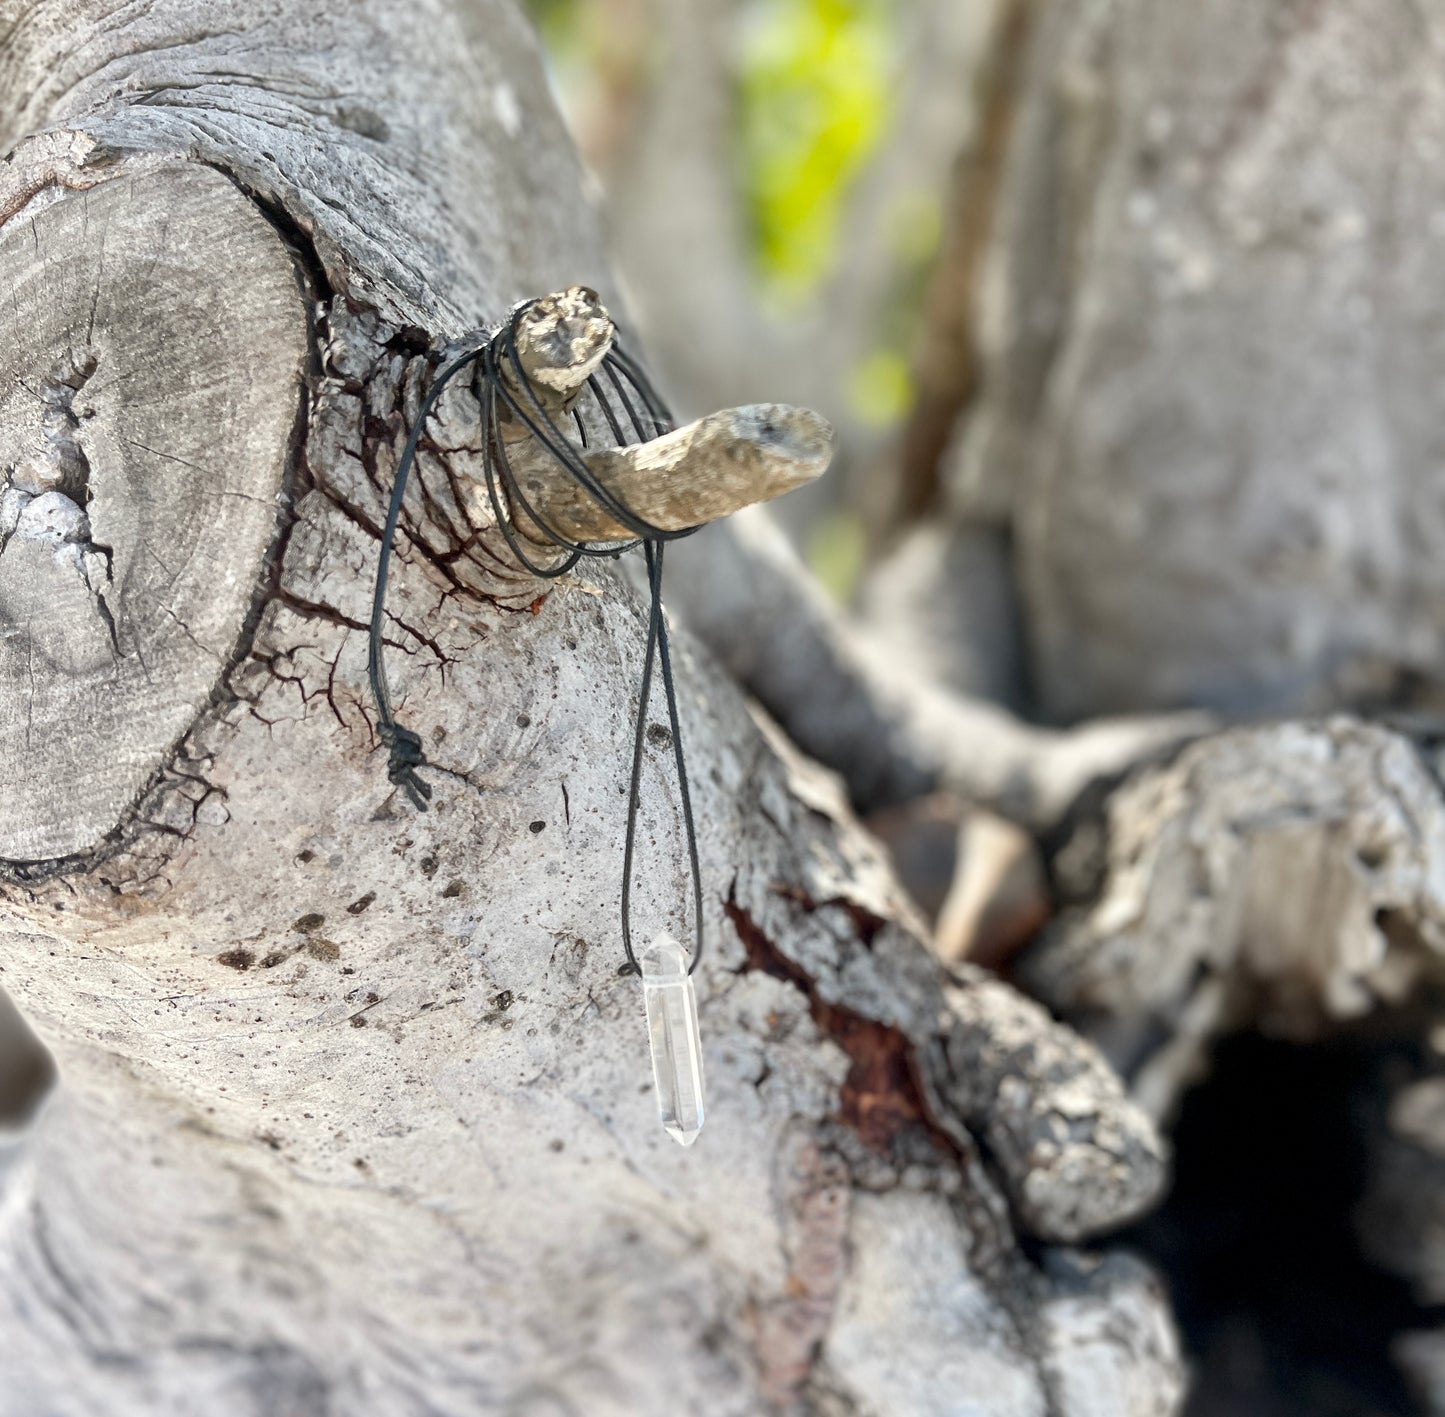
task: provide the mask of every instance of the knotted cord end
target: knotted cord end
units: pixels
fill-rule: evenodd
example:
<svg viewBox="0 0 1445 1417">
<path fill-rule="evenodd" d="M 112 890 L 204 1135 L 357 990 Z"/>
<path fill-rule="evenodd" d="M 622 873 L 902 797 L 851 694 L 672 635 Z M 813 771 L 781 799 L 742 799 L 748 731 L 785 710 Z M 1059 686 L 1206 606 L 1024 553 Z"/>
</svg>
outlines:
<svg viewBox="0 0 1445 1417">
<path fill-rule="evenodd" d="M 382 723 L 378 729 L 379 736 L 389 749 L 388 778 L 393 784 L 403 788 L 418 811 L 427 811 L 433 787 L 417 774 L 416 768 L 428 765 L 419 735 L 394 723 Z"/>
</svg>

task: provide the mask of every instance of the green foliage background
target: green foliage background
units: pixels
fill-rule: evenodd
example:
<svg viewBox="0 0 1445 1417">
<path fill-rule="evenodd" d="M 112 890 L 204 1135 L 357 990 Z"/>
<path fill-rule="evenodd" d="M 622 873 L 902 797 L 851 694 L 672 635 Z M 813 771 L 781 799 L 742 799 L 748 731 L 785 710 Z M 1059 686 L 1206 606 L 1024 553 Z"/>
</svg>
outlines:
<svg viewBox="0 0 1445 1417">
<path fill-rule="evenodd" d="M 899 0 L 755 0 L 739 6 L 734 149 L 761 298 L 782 306 L 811 296 L 832 269 L 841 217 L 850 185 L 886 130 L 893 108 Z M 606 7 L 584 0 L 528 0 L 564 96 L 607 61 Z"/>
<path fill-rule="evenodd" d="M 778 316 L 806 308 L 837 272 L 842 228 L 856 183 L 897 116 L 899 86 L 907 77 L 900 53 L 909 0 L 739 0 L 732 56 L 734 89 L 731 142 L 741 223 L 747 234 L 759 306 Z M 883 431 L 898 424 L 912 400 L 909 355 L 916 334 L 927 273 L 939 239 L 941 204 L 938 193 L 919 193 L 899 211 L 887 213 L 893 297 L 870 350 L 852 370 L 838 396 L 860 422 Z M 548 54 L 553 76 L 574 126 L 585 121 L 586 95 L 599 93 L 621 68 L 667 61 L 661 52 L 635 53 L 648 16 L 670 0 L 632 0 L 621 25 L 615 0 L 527 0 Z M 822 583 L 845 598 L 862 570 L 867 539 L 858 511 L 840 504 L 817 521 L 806 534 L 804 552 Z"/>
</svg>

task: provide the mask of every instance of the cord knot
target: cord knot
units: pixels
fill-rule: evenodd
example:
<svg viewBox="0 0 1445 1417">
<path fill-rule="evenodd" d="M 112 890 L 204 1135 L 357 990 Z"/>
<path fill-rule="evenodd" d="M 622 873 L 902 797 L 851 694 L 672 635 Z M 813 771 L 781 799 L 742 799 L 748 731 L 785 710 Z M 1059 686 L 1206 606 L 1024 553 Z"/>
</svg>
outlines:
<svg viewBox="0 0 1445 1417">
<path fill-rule="evenodd" d="M 393 722 L 379 725 L 378 734 L 389 750 L 388 779 L 394 784 L 404 789 L 419 811 L 428 811 L 427 803 L 432 794 L 432 787 L 418 775 L 416 768 L 428 765 L 420 735 Z"/>
</svg>

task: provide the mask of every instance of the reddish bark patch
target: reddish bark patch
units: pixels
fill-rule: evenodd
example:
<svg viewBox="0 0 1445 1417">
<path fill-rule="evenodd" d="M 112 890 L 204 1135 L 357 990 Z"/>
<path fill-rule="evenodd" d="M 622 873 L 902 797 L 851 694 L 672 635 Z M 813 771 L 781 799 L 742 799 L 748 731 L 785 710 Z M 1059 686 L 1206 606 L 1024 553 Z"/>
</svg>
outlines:
<svg viewBox="0 0 1445 1417">
<path fill-rule="evenodd" d="M 840 1092 L 840 1117 L 871 1149 L 885 1154 L 898 1134 L 910 1126 L 922 1126 L 947 1153 L 958 1154 L 958 1147 L 931 1119 L 921 1090 L 911 1043 L 899 1030 L 817 997 L 810 977 L 794 962 L 782 954 L 737 900 L 734 888 L 723 907 L 747 953 L 748 967 L 794 984 L 806 997 L 811 1015 L 821 1031 L 841 1047 L 852 1062 Z M 798 888 L 789 888 L 789 899 L 797 899 Z"/>
<path fill-rule="evenodd" d="M 843 896 L 836 896 L 817 900 L 801 886 L 786 882 L 773 882 L 770 887 L 774 894 L 794 902 L 807 914 L 828 908 L 840 908 L 847 913 L 861 942 L 871 950 L 876 934 L 888 921 L 858 902 Z"/>
</svg>

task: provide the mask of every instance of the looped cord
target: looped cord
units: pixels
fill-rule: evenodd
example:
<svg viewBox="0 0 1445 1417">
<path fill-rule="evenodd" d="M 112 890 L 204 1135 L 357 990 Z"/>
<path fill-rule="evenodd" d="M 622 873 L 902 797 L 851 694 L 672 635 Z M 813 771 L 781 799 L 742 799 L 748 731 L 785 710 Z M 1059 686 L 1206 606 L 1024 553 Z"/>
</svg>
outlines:
<svg viewBox="0 0 1445 1417">
<path fill-rule="evenodd" d="M 614 558 L 640 544 L 644 551 L 649 590 L 648 633 L 635 727 L 623 860 L 621 923 L 626 973 L 641 973 L 632 941 L 631 896 L 648 709 L 656 664 L 664 689 L 692 887 L 695 944 L 688 973 L 697 970 L 704 948 L 701 873 L 662 597 L 664 544 L 694 533 L 698 527 L 670 530 L 657 527 L 632 510 L 599 481 L 539 399 L 519 357 L 516 331 L 535 300 L 521 303 L 501 326 L 442 366 L 423 399 L 398 463 L 379 555 L 370 629 L 368 675 L 377 710 L 377 735 L 388 749 L 388 780 L 405 790 L 417 810 L 425 811 L 433 789 L 416 771 L 428 765 L 420 735 L 395 722 L 382 656 L 387 579 L 407 483 L 425 425 L 447 385 L 465 370 L 472 369 L 482 414 L 483 469 L 489 500 L 499 529 L 511 553 L 529 573 L 551 580 L 569 572 L 584 558 Z M 637 539 L 619 543 L 574 542 L 551 526 L 527 498 L 512 470 L 501 432 L 500 408 L 522 424 L 602 510 Z M 586 385 L 616 444 L 646 441 L 674 428 L 672 416 L 636 360 L 614 344 Z M 521 545 L 503 498 L 521 511 L 563 555 L 552 565 L 538 565 Z M 571 411 L 581 448 L 588 446 L 586 425 L 578 406 Z M 621 404 L 623 418 L 611 402 L 614 397 Z"/>
</svg>

